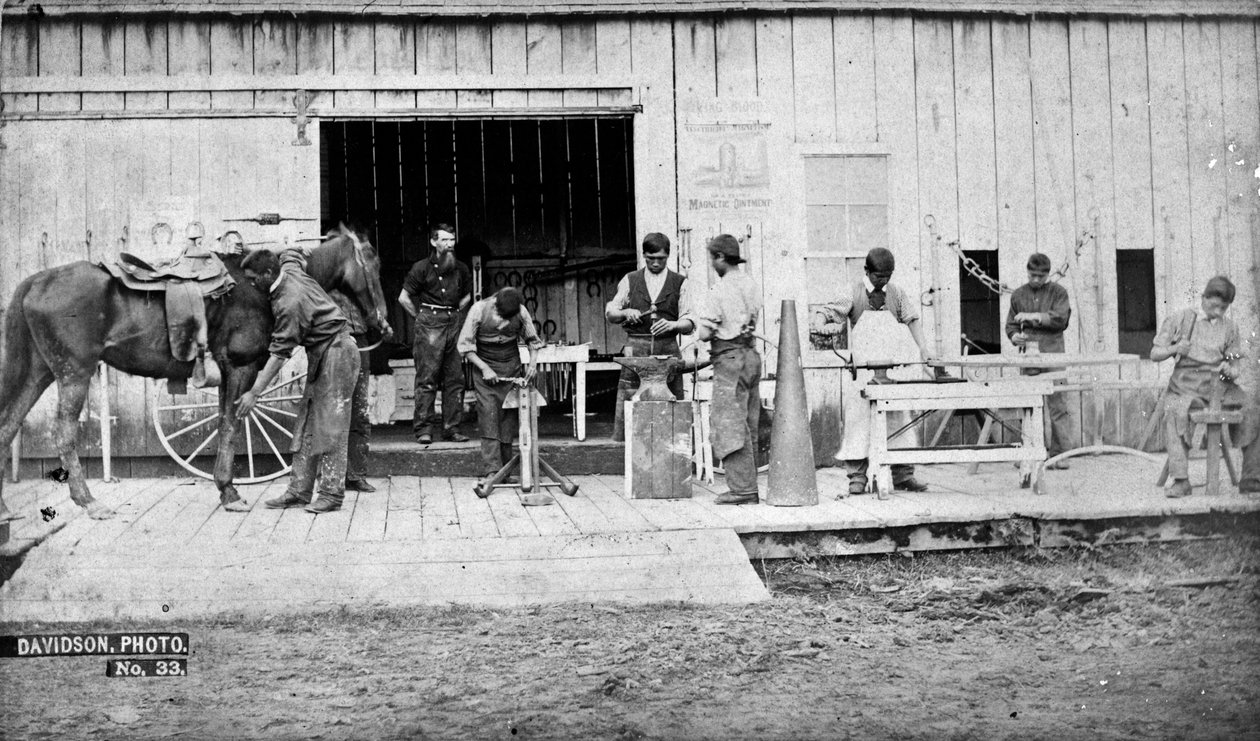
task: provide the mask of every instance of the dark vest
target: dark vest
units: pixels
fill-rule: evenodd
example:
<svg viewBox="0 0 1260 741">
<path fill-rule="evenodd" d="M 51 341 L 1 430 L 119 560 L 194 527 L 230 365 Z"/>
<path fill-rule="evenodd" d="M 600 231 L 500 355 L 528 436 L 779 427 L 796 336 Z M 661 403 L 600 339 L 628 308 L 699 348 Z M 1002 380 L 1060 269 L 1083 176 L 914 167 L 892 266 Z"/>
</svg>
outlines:
<svg viewBox="0 0 1260 741">
<path fill-rule="evenodd" d="M 679 318 L 681 289 L 685 278 L 676 272 L 668 270 L 664 283 L 654 306 L 645 279 L 645 268 L 629 273 L 629 293 L 627 307 L 635 309 L 646 315 L 655 309 L 655 317 L 675 322 Z"/>
</svg>

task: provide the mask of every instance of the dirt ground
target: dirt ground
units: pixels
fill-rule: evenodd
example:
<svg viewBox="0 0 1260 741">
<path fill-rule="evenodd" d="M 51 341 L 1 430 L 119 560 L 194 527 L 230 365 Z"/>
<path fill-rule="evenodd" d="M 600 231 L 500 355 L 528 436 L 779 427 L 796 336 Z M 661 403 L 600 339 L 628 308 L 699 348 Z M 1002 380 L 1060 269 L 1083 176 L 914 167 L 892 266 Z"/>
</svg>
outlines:
<svg viewBox="0 0 1260 741">
<path fill-rule="evenodd" d="M 4 738 L 278 738 L 317 739 L 429 738 L 1138 739 L 1260 738 L 1260 538 L 1238 538 L 1181 545 L 961 553 L 758 564 L 775 599 L 746 608 L 564 606 L 514 610 L 423 609 L 155 626 L 93 625 L 92 630 L 151 629 L 188 631 L 194 646 L 187 678 L 106 679 L 102 656 L 0 660 L 0 731 Z M 0 625 L 3 634 L 66 631 L 66 626 Z"/>
</svg>

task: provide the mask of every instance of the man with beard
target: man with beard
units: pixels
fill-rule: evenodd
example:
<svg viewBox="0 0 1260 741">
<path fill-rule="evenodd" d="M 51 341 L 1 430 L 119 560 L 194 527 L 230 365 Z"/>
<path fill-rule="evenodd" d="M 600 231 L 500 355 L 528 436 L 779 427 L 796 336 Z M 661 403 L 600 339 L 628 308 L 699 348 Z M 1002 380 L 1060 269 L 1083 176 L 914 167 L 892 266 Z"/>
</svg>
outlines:
<svg viewBox="0 0 1260 741">
<path fill-rule="evenodd" d="M 458 338 L 458 349 L 478 371 L 474 377 L 483 471 L 487 475 L 497 472 L 512 456 L 512 445 L 518 426 L 517 409 L 503 409 L 503 403 L 514 388 L 510 379 L 523 378 L 531 382 L 536 372 L 537 352 L 544 344 L 539 338 L 530 312 L 522 304 L 522 293 L 514 287 L 505 287 L 492 296 L 475 303 L 469 311 Z M 523 367 L 518 346 L 523 340 L 529 349 L 529 369 Z"/>
<path fill-rule="evenodd" d="M 609 322 L 622 325 L 627 333 L 627 354 L 635 356 L 662 355 L 681 357 L 678 336 L 692 332 L 696 326 L 689 314 L 691 304 L 688 279 L 666 267 L 670 254 L 670 241 L 664 234 L 650 233 L 644 239 L 642 245 L 645 268 L 627 274 L 619 282 L 615 296 L 606 306 L 605 315 Z M 620 442 L 624 439 L 624 403 L 640 385 L 637 374 L 628 368 L 622 368 L 618 384 L 612 440 Z M 669 380 L 669 388 L 676 398 L 681 399 L 683 392 L 681 376 L 675 376 Z"/>
<path fill-rule="evenodd" d="M 398 302 L 413 319 L 413 355 L 415 366 L 415 393 L 413 427 L 417 442 L 427 445 L 433 441 L 432 420 L 438 383 L 442 384 L 442 440 L 462 443 L 470 439 L 457 429 L 461 416 L 464 390 L 461 357 L 455 345 L 462 325 L 461 314 L 471 301 L 472 280 L 469 268 L 455 259 L 454 251 L 455 243 L 454 226 L 440 222 L 429 230 L 431 255 L 415 263 L 405 279 Z"/>
<path fill-rule="evenodd" d="M 293 472 L 285 494 L 264 503 L 269 508 L 305 507 L 307 512 L 319 514 L 340 509 L 344 496 L 351 399 L 359 373 L 360 356 L 344 316 L 327 294 L 304 270 L 305 260 L 298 251 L 288 251 L 280 257 L 264 249 L 249 254 L 241 263 L 247 280 L 260 290 L 268 292 L 274 318 L 268 361 L 251 388 L 237 401 L 237 419 L 246 419 L 257 403 L 258 396 L 268 389 L 296 346 L 305 347 L 309 372 L 293 435 Z M 317 484 L 318 498 L 312 501 Z"/>
</svg>

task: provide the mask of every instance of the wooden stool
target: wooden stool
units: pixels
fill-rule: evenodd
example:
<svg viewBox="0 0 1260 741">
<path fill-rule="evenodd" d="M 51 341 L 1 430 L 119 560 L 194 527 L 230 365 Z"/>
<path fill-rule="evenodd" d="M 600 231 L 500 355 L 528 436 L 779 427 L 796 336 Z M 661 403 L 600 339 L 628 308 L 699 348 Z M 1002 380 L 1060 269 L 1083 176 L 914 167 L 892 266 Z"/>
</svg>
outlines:
<svg viewBox="0 0 1260 741">
<path fill-rule="evenodd" d="M 1220 494 L 1219 463 L 1223 457 L 1231 481 L 1236 487 L 1240 480 L 1230 453 L 1233 446 L 1229 431 L 1229 425 L 1242 423 L 1244 415 L 1241 410 L 1225 410 L 1221 408 L 1223 392 L 1223 387 L 1218 379 L 1214 385 L 1212 397 L 1208 409 L 1191 411 L 1189 415 L 1191 423 L 1196 425 L 1192 438 L 1191 450 L 1197 450 L 1202 443 L 1205 436 L 1207 440 L 1207 460 L 1206 495 L 1215 496 Z M 1164 487 L 1169 474 L 1168 464 L 1166 460 L 1157 482 L 1157 486 Z"/>
</svg>

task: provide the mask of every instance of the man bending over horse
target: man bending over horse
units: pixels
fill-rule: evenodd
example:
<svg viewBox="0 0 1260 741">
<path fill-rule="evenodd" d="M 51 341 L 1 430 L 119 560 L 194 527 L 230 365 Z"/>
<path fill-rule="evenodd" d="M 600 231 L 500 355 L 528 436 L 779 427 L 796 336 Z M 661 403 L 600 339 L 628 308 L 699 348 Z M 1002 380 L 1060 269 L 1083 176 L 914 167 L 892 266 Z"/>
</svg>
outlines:
<svg viewBox="0 0 1260 741">
<path fill-rule="evenodd" d="M 278 256 L 268 250 L 259 250 L 248 255 L 241 263 L 248 281 L 269 294 L 274 320 L 268 360 L 252 387 L 238 401 L 237 417 L 246 419 L 298 344 L 306 349 L 309 370 L 292 440 L 293 474 L 284 495 L 264 502 L 269 509 L 305 506 L 305 511 L 318 514 L 340 509 L 344 497 L 351 404 L 361 360 L 346 319 L 331 298 L 305 271 L 302 253 L 291 249 Z M 311 500 L 318 482 L 318 498 Z"/>
</svg>

